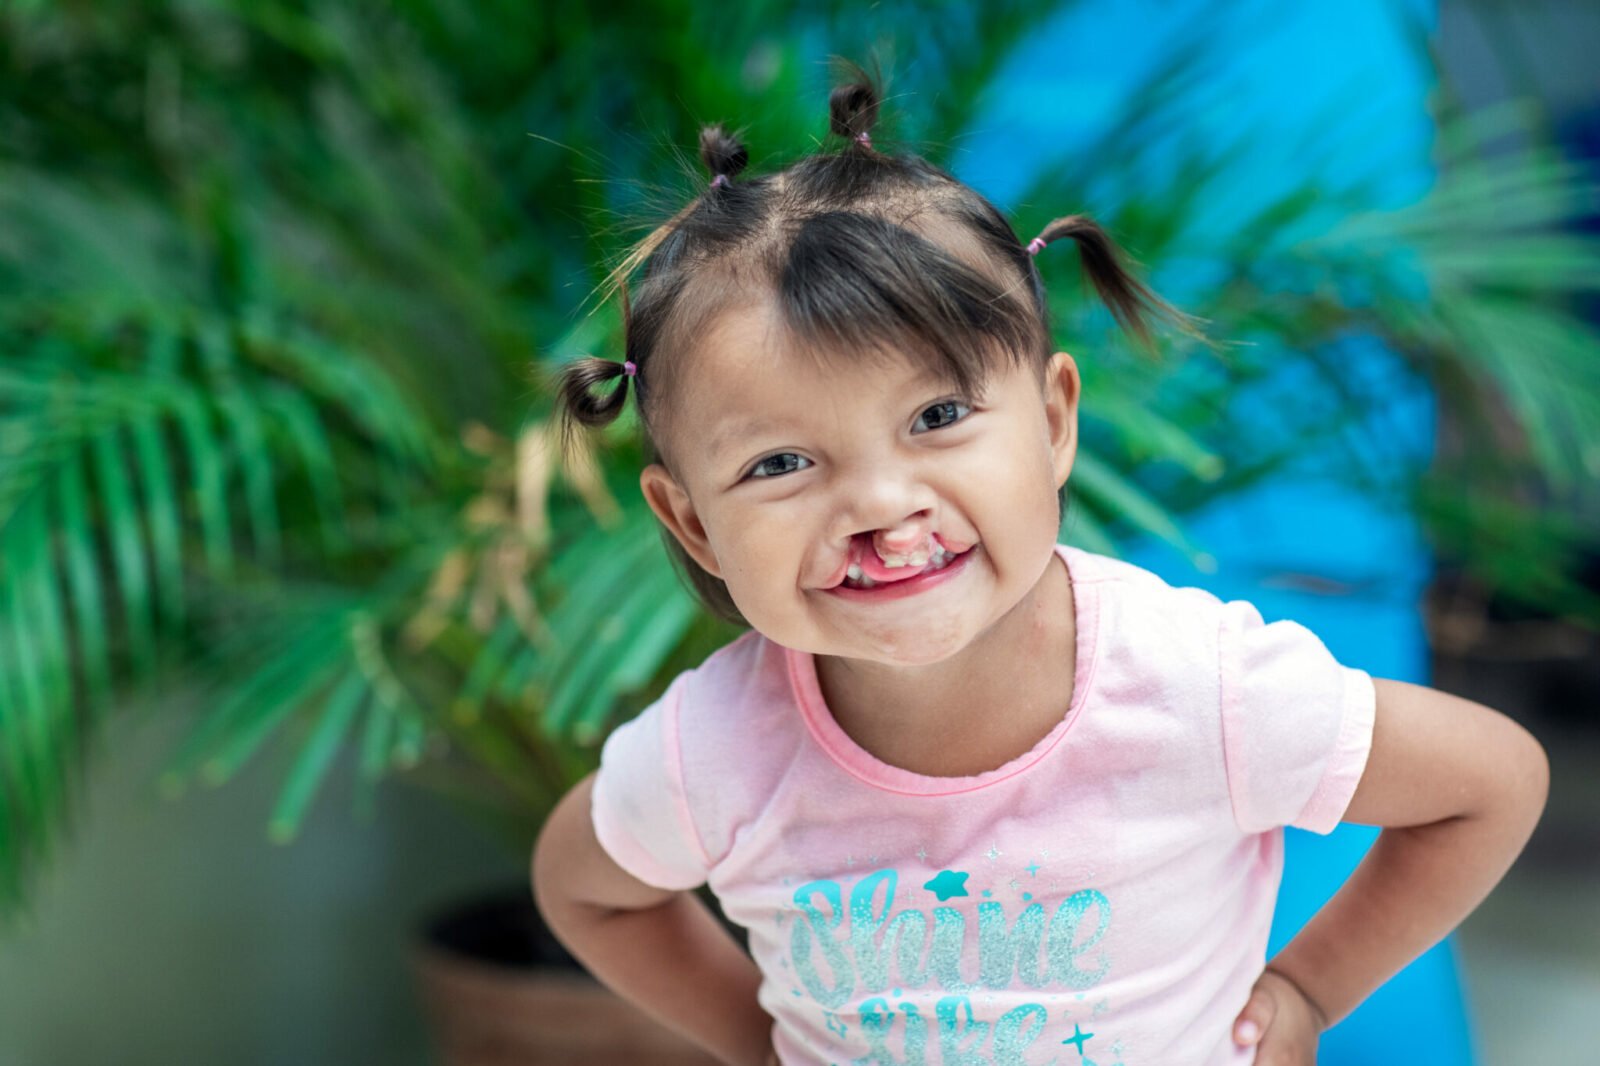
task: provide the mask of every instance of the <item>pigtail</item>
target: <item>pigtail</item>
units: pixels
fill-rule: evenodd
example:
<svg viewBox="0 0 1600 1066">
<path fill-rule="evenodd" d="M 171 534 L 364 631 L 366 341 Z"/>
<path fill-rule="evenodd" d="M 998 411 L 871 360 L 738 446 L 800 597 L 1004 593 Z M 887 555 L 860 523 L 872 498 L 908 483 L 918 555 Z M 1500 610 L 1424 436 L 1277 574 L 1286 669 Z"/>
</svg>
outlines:
<svg viewBox="0 0 1600 1066">
<path fill-rule="evenodd" d="M 571 461 L 573 437 L 581 430 L 601 428 L 613 422 L 622 412 L 627 396 L 626 366 L 622 361 L 585 356 L 564 364 L 557 373 L 552 384 L 559 427 L 559 441 L 564 460 Z M 596 395 L 593 388 L 600 383 L 618 377 L 625 379 L 606 393 Z"/>
<path fill-rule="evenodd" d="M 871 74 L 855 63 L 836 58 L 835 64 L 849 81 L 831 90 L 829 102 L 830 132 L 850 140 L 852 148 L 862 154 L 875 154 L 869 133 L 877 121 L 882 97 L 881 74 Z"/>
<path fill-rule="evenodd" d="M 1028 246 L 1029 255 L 1034 255 L 1050 242 L 1063 237 L 1071 237 L 1078 245 L 1083 267 L 1096 291 L 1121 326 L 1133 334 L 1148 350 L 1154 347 L 1148 321 L 1151 314 L 1166 320 L 1181 332 L 1209 348 L 1215 349 L 1219 345 L 1203 333 L 1198 325 L 1206 320 L 1187 314 L 1168 303 L 1150 289 L 1122 264 L 1124 255 L 1111 238 L 1096 222 L 1082 214 L 1053 219 Z"/>
<path fill-rule="evenodd" d="M 703 127 L 699 139 L 701 161 L 713 176 L 708 192 L 726 184 L 730 184 L 732 179 L 745 169 L 748 164 L 749 156 L 746 146 L 734 135 L 725 131 L 721 124 Z"/>
</svg>

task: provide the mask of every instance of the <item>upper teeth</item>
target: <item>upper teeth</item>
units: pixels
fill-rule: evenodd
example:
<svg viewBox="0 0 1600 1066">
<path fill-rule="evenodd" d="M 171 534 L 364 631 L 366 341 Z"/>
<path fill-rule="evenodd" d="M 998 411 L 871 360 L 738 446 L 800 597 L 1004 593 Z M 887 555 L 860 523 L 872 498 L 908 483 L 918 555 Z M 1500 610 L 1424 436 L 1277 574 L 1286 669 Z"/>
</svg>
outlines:
<svg viewBox="0 0 1600 1066">
<path fill-rule="evenodd" d="M 920 550 L 912 553 L 891 553 L 887 555 L 880 553 L 879 557 L 885 567 L 894 568 L 913 565 L 919 567 L 926 565 L 932 555 L 925 544 Z"/>
<path fill-rule="evenodd" d="M 923 567 L 931 561 L 936 568 L 944 566 L 956 554 L 948 552 L 941 548 L 934 548 L 931 553 L 925 551 L 922 555 L 920 563 L 916 561 L 916 556 L 907 557 L 899 556 L 893 557 L 897 559 L 907 559 L 911 561 L 892 562 L 886 559 L 883 564 L 887 567 L 894 567 L 912 565 Z M 847 580 L 865 585 L 869 587 L 877 583 L 871 578 L 866 576 L 859 564 L 851 563 L 847 570 Z"/>
</svg>

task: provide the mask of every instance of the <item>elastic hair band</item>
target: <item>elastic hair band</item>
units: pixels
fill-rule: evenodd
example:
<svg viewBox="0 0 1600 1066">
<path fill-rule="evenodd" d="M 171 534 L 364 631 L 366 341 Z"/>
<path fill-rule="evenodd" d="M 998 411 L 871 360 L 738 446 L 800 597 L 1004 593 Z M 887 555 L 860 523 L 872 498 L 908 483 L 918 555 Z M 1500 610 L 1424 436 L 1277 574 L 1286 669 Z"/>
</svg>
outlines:
<svg viewBox="0 0 1600 1066">
<path fill-rule="evenodd" d="M 624 374 L 631 377 L 636 375 L 637 365 L 631 361 L 624 361 Z"/>
<path fill-rule="evenodd" d="M 729 184 L 729 180 L 726 174 L 718 173 L 713 179 L 710 184 L 712 188 Z"/>
</svg>

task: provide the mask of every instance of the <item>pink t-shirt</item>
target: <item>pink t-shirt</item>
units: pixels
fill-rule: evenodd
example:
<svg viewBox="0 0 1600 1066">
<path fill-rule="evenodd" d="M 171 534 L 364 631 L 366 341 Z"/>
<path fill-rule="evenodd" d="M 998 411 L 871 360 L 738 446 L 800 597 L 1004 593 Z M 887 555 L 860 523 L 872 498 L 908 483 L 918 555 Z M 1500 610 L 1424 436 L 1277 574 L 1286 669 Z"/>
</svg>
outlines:
<svg viewBox="0 0 1600 1066">
<path fill-rule="evenodd" d="M 1147 570 L 1112 557 L 1058 544 L 1074 586 L 1077 620 L 1075 687 L 1064 717 L 1032 750 L 975 777 L 930 777 L 883 763 L 855 744 L 833 719 L 820 693 L 813 657 L 748 632 L 676 678 L 657 702 L 607 737 L 593 791 L 592 816 L 599 841 L 620 866 L 652 885 L 683 890 L 708 882 L 727 915 L 749 931 L 749 948 L 763 975 L 758 1001 L 775 1020 L 773 1042 L 783 1066 L 826 1064 L 1220 1065 L 1252 1062 L 1253 1050 L 1234 1048 L 1230 1029 L 1262 968 L 1282 865 L 1284 824 L 1326 834 L 1338 824 L 1363 772 L 1371 740 L 1376 697 L 1369 673 L 1337 663 L 1317 637 L 1293 620 L 1265 624 L 1253 605 L 1171 585 Z"/>
</svg>

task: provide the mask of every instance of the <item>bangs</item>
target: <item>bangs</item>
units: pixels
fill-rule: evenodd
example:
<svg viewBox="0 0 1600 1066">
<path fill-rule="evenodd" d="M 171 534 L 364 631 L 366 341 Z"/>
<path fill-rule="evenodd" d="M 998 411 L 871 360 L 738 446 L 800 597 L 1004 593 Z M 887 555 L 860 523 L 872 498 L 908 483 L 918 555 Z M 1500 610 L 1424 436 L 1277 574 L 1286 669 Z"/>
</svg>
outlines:
<svg viewBox="0 0 1600 1066">
<path fill-rule="evenodd" d="M 984 270 L 953 253 L 949 238 L 941 245 L 909 228 L 874 215 L 839 211 L 812 215 L 797 225 L 777 280 L 777 302 L 792 350 L 808 352 L 823 362 L 909 360 L 970 395 L 981 395 L 991 376 L 1007 361 L 1022 367 L 1032 363 L 1043 340 L 1036 312 Z"/>
</svg>

